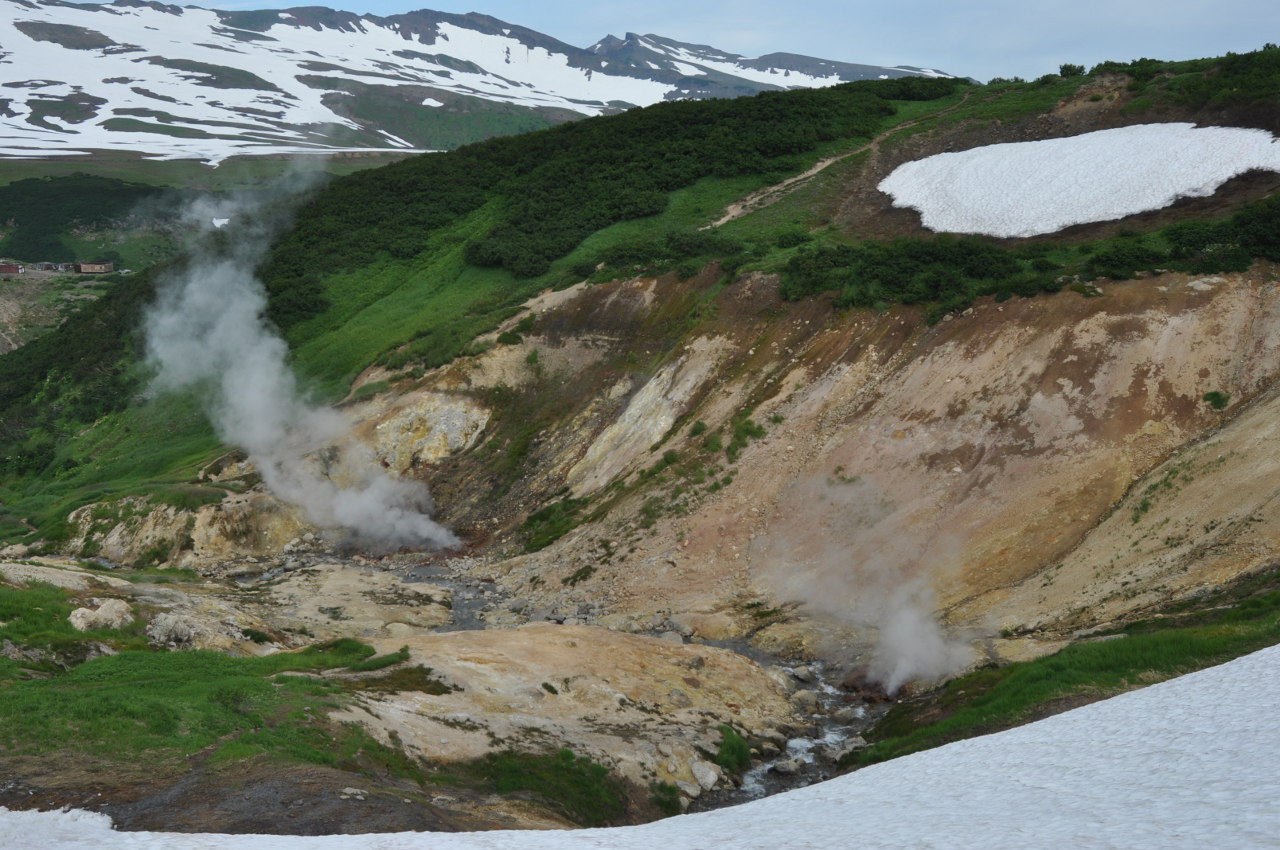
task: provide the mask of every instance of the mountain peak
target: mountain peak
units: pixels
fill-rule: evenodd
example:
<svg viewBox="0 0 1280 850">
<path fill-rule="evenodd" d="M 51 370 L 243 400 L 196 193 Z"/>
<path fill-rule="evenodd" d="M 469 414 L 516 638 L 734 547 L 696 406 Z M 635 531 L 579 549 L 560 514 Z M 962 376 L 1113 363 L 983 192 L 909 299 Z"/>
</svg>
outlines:
<svg viewBox="0 0 1280 850">
<path fill-rule="evenodd" d="M 779 61 L 745 58 L 704 45 L 687 44 L 653 34 L 609 35 L 587 49 L 574 47 L 542 33 L 480 13 L 454 14 L 425 9 L 383 17 L 308 5 L 275 10 L 214 10 L 139 0 L 92 5 L 49 0 L 0 0 L 0 129 L 5 137 L 0 156 L 67 155 L 102 149 L 139 151 L 152 156 L 216 161 L 234 154 L 300 151 L 417 150 L 447 149 L 493 135 L 529 130 L 572 119 L 675 99 L 736 96 L 774 89 L 822 86 L 844 81 L 922 73 L 779 54 Z"/>
</svg>

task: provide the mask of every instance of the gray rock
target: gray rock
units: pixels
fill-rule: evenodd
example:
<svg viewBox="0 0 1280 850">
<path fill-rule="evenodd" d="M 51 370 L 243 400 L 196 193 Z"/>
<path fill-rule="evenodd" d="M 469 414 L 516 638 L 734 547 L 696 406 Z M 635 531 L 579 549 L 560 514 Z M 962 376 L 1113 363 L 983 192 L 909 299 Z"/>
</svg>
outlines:
<svg viewBox="0 0 1280 850">
<path fill-rule="evenodd" d="M 823 759 L 832 763 L 837 763 L 842 759 L 870 745 L 862 736 L 855 736 L 838 745 L 823 748 L 819 754 Z"/>
<path fill-rule="evenodd" d="M 817 679 L 811 668 L 806 665 L 802 665 L 791 670 L 791 675 L 798 680 L 807 684 L 812 683 Z"/>
<path fill-rule="evenodd" d="M 798 773 L 803 763 L 797 759 L 789 759 L 776 762 L 769 767 L 770 772 L 788 776 Z"/>
<path fill-rule="evenodd" d="M 131 608 L 127 602 L 117 599 L 107 599 L 97 609 L 81 608 L 74 610 L 69 616 L 70 624 L 78 631 L 84 632 L 100 629 L 114 629 L 123 628 L 133 621 L 134 617 Z"/>
<path fill-rule="evenodd" d="M 807 713 L 813 713 L 819 710 L 820 704 L 819 695 L 816 691 L 810 690 L 799 690 L 791 696 L 791 701 L 797 710 Z"/>
<path fill-rule="evenodd" d="M 677 631 L 667 631 L 658 636 L 662 640 L 668 642 L 680 644 L 684 644 L 684 637 Z"/>
<path fill-rule="evenodd" d="M 710 790 L 714 788 L 719 781 L 721 776 L 721 768 L 709 762 L 698 760 L 691 763 L 691 771 L 695 779 L 704 790 Z"/>
<path fill-rule="evenodd" d="M 835 722 L 848 725 L 862 718 L 858 709 L 847 707 L 843 707 L 832 713 L 831 717 Z"/>
<path fill-rule="evenodd" d="M 156 616 L 146 628 L 146 633 L 152 645 L 167 646 L 181 646 L 189 644 L 194 639 L 196 632 L 194 624 L 189 618 L 173 613 L 165 612 Z"/>
<path fill-rule="evenodd" d="M 680 791 L 686 796 L 692 799 L 698 798 L 701 794 L 703 789 L 698 784 L 685 781 L 677 781 L 676 784 Z"/>
</svg>

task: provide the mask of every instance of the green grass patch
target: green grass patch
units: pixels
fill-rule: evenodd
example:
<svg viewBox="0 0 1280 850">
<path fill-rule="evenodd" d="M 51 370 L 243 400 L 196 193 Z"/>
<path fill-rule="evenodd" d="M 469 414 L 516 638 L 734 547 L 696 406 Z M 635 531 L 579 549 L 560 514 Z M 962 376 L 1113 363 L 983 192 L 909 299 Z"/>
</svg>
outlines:
<svg viewBox="0 0 1280 850">
<path fill-rule="evenodd" d="M 407 645 L 394 652 L 368 658 L 353 664 L 347 668 L 354 672 L 363 672 L 380 670 L 385 668 L 408 660 L 410 653 Z"/>
<path fill-rule="evenodd" d="M 0 583 L 0 641 L 7 640 L 21 646 L 70 650 L 73 644 L 88 642 L 104 642 L 118 647 L 145 646 L 145 640 L 140 639 L 141 624 L 122 630 L 100 630 L 89 632 L 77 632 L 69 622 L 69 616 L 74 609 L 81 606 L 73 602 L 73 596 L 69 591 L 44 582 L 33 582 L 17 588 Z"/>
<path fill-rule="evenodd" d="M 167 505 L 182 511 L 194 511 L 205 505 L 218 503 L 227 495 L 226 491 L 218 488 L 198 485 L 181 485 L 160 490 L 151 494 L 151 500 L 157 503 Z"/>
<path fill-rule="evenodd" d="M 621 823 L 626 813 L 625 797 L 620 783 L 609 775 L 607 768 L 567 749 L 562 749 L 554 753 L 539 754 L 509 751 L 490 755 L 478 762 L 461 769 L 464 774 L 490 787 L 499 794 L 533 793 L 573 822 L 584 826 L 597 827 Z"/>
<path fill-rule="evenodd" d="M 39 753 L 69 748 L 115 759 L 145 758 L 161 761 L 179 759 L 216 744 L 225 748 L 246 747 L 298 756 L 298 739 L 314 738 L 317 732 L 298 720 L 298 712 L 316 714 L 336 705 L 337 685 L 307 676 L 278 674 L 349 666 L 373 654 L 372 648 L 353 640 L 339 640 L 294 653 L 283 653 L 257 658 L 235 658 L 212 651 L 166 652 L 131 651 L 91 660 L 55 678 L 8 682 L 0 700 L 0 743 L 11 752 Z M 330 749 L 322 740 L 313 750 Z"/>
<path fill-rule="evenodd" d="M 521 528 L 528 536 L 524 548 L 525 552 L 535 552 L 547 547 L 577 526 L 582 520 L 580 513 L 587 501 L 583 499 L 566 498 L 553 503 L 529 515 Z"/>
</svg>

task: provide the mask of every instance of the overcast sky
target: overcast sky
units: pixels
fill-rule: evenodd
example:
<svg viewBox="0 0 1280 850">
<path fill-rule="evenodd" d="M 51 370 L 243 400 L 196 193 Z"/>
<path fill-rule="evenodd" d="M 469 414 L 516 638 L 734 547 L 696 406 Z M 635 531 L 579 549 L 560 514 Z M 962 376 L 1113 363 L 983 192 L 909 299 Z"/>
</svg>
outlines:
<svg viewBox="0 0 1280 850">
<path fill-rule="evenodd" d="M 873 64 L 926 66 L 985 81 L 994 76 L 1033 78 L 1056 70 L 1064 61 L 1089 66 L 1107 59 L 1125 61 L 1137 58 L 1184 59 L 1255 50 L 1267 42 L 1280 42 L 1280 3 L 1275 0 L 967 0 L 809 0 L 805 2 L 765 2 L 761 0 L 606 0 L 530 3 L 525 0 L 434 0 L 426 3 L 398 0 L 296 0 L 276 3 L 253 0 L 179 0 L 200 7 L 230 9 L 285 8 L 296 5 L 322 5 L 385 16 L 421 8 L 460 13 L 473 10 L 533 29 L 582 48 L 609 34 L 652 33 L 750 56 L 773 52 L 791 52 L 835 60 Z"/>
</svg>

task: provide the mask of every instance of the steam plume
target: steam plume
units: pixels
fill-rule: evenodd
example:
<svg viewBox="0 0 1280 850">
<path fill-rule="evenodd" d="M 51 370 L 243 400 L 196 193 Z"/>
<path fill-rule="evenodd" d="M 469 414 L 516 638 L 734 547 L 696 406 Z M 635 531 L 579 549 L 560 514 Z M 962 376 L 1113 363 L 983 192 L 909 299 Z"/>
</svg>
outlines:
<svg viewBox="0 0 1280 850">
<path fill-rule="evenodd" d="M 967 642 L 945 635 L 934 613 L 934 597 L 924 553 L 930 542 L 925 521 L 874 536 L 879 545 L 872 549 L 866 530 L 904 522 L 881 490 L 866 478 L 839 482 L 817 477 L 796 483 L 779 502 L 807 516 L 757 540 L 752 549 L 757 579 L 783 601 L 797 602 L 811 613 L 851 627 L 871 637 L 873 644 L 866 667 L 868 678 L 891 694 L 912 680 L 933 681 L 963 669 L 973 656 Z"/>
<path fill-rule="evenodd" d="M 288 348 L 263 315 L 268 302 L 264 287 L 253 272 L 276 232 L 287 223 L 292 203 L 281 204 L 278 198 L 299 198 L 316 180 L 303 174 L 294 174 L 264 201 L 240 195 L 226 200 L 205 199 L 189 206 L 184 215 L 198 234 L 184 268 L 159 280 L 157 299 L 145 316 L 144 327 L 149 361 L 157 369 L 153 387 L 161 391 L 196 390 L 220 439 L 243 449 L 262 474 L 264 483 L 278 498 L 301 507 L 312 522 L 326 529 L 344 529 L 365 545 L 447 546 L 458 542 L 452 534 L 427 516 L 433 505 L 423 483 L 391 478 L 372 458 L 353 450 L 346 453 L 340 483 L 314 460 L 314 453 L 329 446 L 348 428 L 338 411 L 307 404 L 288 365 Z"/>
</svg>

